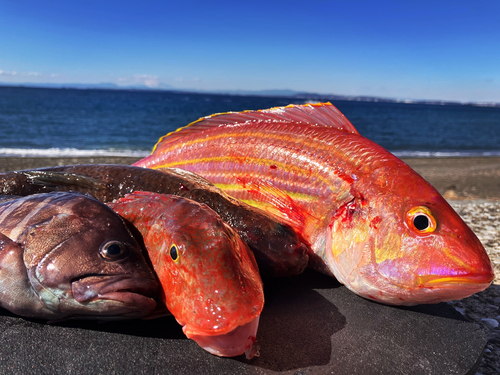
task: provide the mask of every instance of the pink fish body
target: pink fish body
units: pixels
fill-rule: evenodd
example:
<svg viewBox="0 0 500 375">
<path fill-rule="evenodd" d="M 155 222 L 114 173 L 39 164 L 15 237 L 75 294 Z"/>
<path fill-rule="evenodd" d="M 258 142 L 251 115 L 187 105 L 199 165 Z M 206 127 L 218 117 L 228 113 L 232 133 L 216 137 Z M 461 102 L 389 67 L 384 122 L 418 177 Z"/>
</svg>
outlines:
<svg viewBox="0 0 500 375">
<path fill-rule="evenodd" d="M 134 225 L 141 234 L 152 264 L 161 284 L 161 299 L 175 318 L 183 327 L 183 332 L 206 350 L 215 355 L 231 357 L 246 353 L 250 358 L 256 349 L 255 343 L 259 320 L 264 304 L 263 286 L 253 254 L 245 243 L 218 215 L 207 206 L 183 197 L 147 192 L 135 192 L 108 204 L 116 212 Z"/>
<path fill-rule="evenodd" d="M 355 293 L 372 300 L 395 305 L 409 305 L 438 302 L 464 298 L 489 286 L 494 276 L 490 261 L 480 241 L 436 190 L 402 161 L 380 146 L 360 135 L 349 121 L 330 103 L 324 104 L 280 107 L 267 110 L 220 114 L 206 117 L 161 138 L 150 155 L 134 165 L 157 169 L 172 167 L 186 169 L 201 175 L 234 197 L 266 210 L 288 222 L 310 246 L 310 266 L 333 275 Z"/>
</svg>

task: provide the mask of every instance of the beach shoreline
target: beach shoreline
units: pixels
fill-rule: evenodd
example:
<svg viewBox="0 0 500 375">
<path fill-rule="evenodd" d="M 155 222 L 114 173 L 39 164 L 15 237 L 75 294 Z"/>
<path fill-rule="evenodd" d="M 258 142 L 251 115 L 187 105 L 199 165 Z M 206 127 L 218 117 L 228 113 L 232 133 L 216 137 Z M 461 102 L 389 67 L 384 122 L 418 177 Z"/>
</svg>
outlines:
<svg viewBox="0 0 500 375">
<path fill-rule="evenodd" d="M 500 157 L 430 157 L 428 158 L 401 158 L 418 173 L 434 186 L 447 200 L 500 200 Z M 141 159 L 140 157 L 108 157 L 97 156 L 93 157 L 0 157 L 0 172 L 26 169 L 75 164 L 120 164 L 129 165 Z"/>
<path fill-rule="evenodd" d="M 500 157 L 441 157 L 439 158 L 401 158 L 435 187 L 452 205 L 481 240 L 492 261 L 495 271 L 496 277 L 493 284 L 484 291 L 462 300 L 448 302 L 469 320 L 481 326 L 489 340 L 477 373 L 485 375 L 496 374 L 500 369 L 500 328 L 497 324 L 500 320 L 498 305 L 500 301 Z M 36 168 L 75 164 L 118 164 L 129 165 L 141 159 L 134 157 L 0 157 L 0 172 Z"/>
</svg>

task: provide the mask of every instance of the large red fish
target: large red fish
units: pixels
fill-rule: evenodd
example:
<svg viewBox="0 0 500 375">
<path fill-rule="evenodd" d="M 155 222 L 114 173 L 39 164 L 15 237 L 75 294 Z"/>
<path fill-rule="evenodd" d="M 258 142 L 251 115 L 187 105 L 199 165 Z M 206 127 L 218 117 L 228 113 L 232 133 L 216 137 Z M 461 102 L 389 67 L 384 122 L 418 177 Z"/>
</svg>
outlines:
<svg viewBox="0 0 500 375">
<path fill-rule="evenodd" d="M 373 300 L 394 305 L 411 305 L 460 299 L 489 287 L 494 276 L 490 261 L 480 241 L 436 190 L 402 161 L 380 146 L 360 135 L 349 121 L 330 103 L 312 105 L 293 105 L 265 110 L 220 114 L 206 117 L 161 138 L 150 155 L 134 165 L 156 169 L 171 167 L 183 168 L 201 175 L 234 197 L 266 210 L 289 222 L 311 247 L 310 264 L 315 268 L 332 274 L 355 293 Z"/>
<path fill-rule="evenodd" d="M 263 286 L 255 259 L 247 244 L 241 240 L 238 234 L 207 206 L 183 197 L 149 192 L 135 192 L 108 204 L 117 213 L 131 223 L 141 234 L 153 267 L 160 281 L 162 301 L 182 326 L 187 337 L 195 341 L 206 350 L 215 355 L 232 357 L 245 353 L 251 358 L 257 349 L 255 342 L 260 315 L 264 304 Z"/>
</svg>

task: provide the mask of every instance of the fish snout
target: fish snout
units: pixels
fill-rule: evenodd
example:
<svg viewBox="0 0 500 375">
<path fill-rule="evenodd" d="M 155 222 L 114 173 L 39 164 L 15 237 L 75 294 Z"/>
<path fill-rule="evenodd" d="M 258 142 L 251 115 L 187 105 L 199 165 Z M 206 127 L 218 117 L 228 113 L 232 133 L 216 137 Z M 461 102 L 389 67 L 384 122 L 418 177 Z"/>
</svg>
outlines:
<svg viewBox="0 0 500 375">
<path fill-rule="evenodd" d="M 469 295 L 483 290 L 488 287 L 495 277 L 491 262 L 483 246 L 478 240 L 472 241 L 468 238 L 460 242 L 460 238 L 456 241 L 452 242 L 447 246 L 443 246 L 433 257 L 425 269 L 428 272 L 422 272 L 419 276 L 418 280 L 421 286 L 432 288 L 454 288 L 456 287 L 477 290 Z"/>
<path fill-rule="evenodd" d="M 490 259 L 481 243 L 473 234 L 451 235 L 442 234 L 420 237 L 413 236 L 404 240 L 405 244 L 398 256 L 391 259 L 384 259 L 376 265 L 376 271 L 372 275 L 369 281 L 373 288 L 360 294 L 371 299 L 388 304 L 401 305 L 429 304 L 461 299 L 468 297 L 487 288 L 494 278 L 494 274 Z"/>
</svg>

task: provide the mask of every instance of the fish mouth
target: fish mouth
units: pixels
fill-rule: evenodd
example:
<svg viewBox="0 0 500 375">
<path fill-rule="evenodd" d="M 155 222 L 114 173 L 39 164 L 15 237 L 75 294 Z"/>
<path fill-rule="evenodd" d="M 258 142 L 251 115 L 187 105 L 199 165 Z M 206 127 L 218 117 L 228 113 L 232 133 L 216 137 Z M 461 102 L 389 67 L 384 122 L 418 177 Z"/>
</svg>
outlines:
<svg viewBox="0 0 500 375">
<path fill-rule="evenodd" d="M 487 288 L 491 283 L 495 277 L 495 274 L 492 272 L 487 272 L 485 273 L 477 273 L 461 275 L 444 276 L 442 275 L 427 275 L 418 277 L 418 283 L 423 286 L 431 288 L 436 287 L 446 288 L 447 286 L 451 287 L 455 287 L 459 285 L 465 288 L 477 289 L 486 286 L 482 290 Z"/>
<path fill-rule="evenodd" d="M 233 357 L 245 354 L 247 359 L 251 359 L 255 356 L 259 356 L 259 348 L 256 342 L 256 337 L 259 323 L 260 315 L 245 324 L 241 325 L 226 333 L 222 334 L 211 335 L 204 332 L 195 332 L 190 330 L 188 326 L 183 326 L 183 331 L 188 338 L 193 340 L 205 350 L 214 355 L 222 357 Z"/>
<path fill-rule="evenodd" d="M 153 298 L 157 295 L 159 288 L 158 282 L 154 279 L 133 277 L 129 275 L 98 275 L 92 274 L 82 276 L 72 281 L 72 293 L 75 300 L 82 304 L 87 304 L 99 301 L 115 301 L 130 308 L 130 314 L 134 315 L 138 313 L 133 310 L 143 310 L 145 314 L 155 309 L 156 303 Z"/>
<path fill-rule="evenodd" d="M 479 274 L 462 275 L 454 276 L 431 275 L 423 276 L 418 276 L 418 282 L 422 285 L 426 287 L 446 287 L 446 285 L 455 286 L 459 283 L 465 287 L 469 286 L 472 288 L 476 288 L 482 285 L 489 285 L 493 280 L 495 275 L 492 273 L 483 273 Z"/>
</svg>

